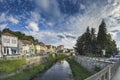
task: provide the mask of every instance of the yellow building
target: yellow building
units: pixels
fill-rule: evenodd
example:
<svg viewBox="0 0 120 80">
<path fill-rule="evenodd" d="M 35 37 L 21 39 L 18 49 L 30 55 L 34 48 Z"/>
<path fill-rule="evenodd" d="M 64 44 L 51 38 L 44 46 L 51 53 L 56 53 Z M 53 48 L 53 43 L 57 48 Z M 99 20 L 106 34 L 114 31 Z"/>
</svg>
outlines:
<svg viewBox="0 0 120 80">
<path fill-rule="evenodd" d="M 45 44 L 41 42 L 37 43 L 35 43 L 36 53 L 37 54 L 44 54 L 42 53 L 47 52 L 47 48 Z"/>
</svg>

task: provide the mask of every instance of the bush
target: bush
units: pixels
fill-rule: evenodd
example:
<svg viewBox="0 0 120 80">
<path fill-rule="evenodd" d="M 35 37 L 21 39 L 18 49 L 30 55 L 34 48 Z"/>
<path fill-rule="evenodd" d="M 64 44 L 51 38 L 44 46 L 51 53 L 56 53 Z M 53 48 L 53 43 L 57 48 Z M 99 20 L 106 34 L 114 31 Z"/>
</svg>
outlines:
<svg viewBox="0 0 120 80">
<path fill-rule="evenodd" d="M 95 65 L 94 71 L 96 72 L 98 72 L 102 69 L 100 67 L 96 66 Z"/>
</svg>

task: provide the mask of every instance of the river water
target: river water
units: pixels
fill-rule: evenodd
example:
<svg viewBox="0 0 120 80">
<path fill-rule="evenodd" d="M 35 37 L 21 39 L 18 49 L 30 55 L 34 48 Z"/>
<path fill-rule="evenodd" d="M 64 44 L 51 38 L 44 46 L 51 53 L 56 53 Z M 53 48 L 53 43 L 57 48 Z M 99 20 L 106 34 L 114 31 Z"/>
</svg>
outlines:
<svg viewBox="0 0 120 80">
<path fill-rule="evenodd" d="M 33 79 L 34 80 L 74 80 L 71 69 L 70 68 L 69 63 L 65 60 L 58 62 L 54 65 L 48 70 L 44 73 L 43 74 L 39 74 L 38 76 Z"/>
</svg>

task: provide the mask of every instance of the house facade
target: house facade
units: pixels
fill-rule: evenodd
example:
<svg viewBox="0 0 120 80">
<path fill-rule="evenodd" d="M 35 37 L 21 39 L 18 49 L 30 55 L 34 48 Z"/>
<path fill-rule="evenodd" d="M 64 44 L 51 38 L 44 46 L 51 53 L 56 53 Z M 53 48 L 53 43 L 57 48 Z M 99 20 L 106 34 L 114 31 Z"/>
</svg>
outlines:
<svg viewBox="0 0 120 80">
<path fill-rule="evenodd" d="M 65 50 L 64 45 L 61 45 L 57 47 L 57 52 L 65 52 Z"/>
<path fill-rule="evenodd" d="M 26 40 L 20 40 L 19 43 L 19 50 L 20 48 L 19 53 L 22 55 L 31 55 L 35 54 L 35 48 L 34 44 L 30 41 Z"/>
<path fill-rule="evenodd" d="M 47 51 L 47 48 L 45 44 L 41 42 L 40 43 L 40 52 L 43 53 Z"/>
<path fill-rule="evenodd" d="M 53 53 L 56 52 L 56 47 L 52 45 L 46 45 L 47 49 L 47 52 Z"/>
<path fill-rule="evenodd" d="M 3 33 L 1 36 L 1 48 L 2 50 L 1 49 L 2 53 L 3 56 L 12 55 L 18 54 L 18 39 L 15 35 L 8 33 Z"/>
<path fill-rule="evenodd" d="M 41 52 L 41 47 L 39 43 L 36 43 L 35 46 L 36 52 L 35 50 L 36 54 L 40 54 Z"/>
</svg>

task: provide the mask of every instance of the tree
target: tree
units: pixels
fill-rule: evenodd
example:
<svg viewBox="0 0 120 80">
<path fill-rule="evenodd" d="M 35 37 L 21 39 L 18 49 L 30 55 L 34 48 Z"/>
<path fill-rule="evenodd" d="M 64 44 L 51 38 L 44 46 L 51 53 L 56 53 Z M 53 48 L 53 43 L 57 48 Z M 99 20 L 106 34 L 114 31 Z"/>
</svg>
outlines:
<svg viewBox="0 0 120 80">
<path fill-rule="evenodd" d="M 75 49 L 80 55 L 90 55 L 91 52 L 92 54 L 91 49 L 92 49 L 91 42 L 92 38 L 91 40 L 91 35 L 89 27 L 87 27 L 86 31 L 82 36 L 78 37 L 78 38 Z"/>
<path fill-rule="evenodd" d="M 85 56 L 95 55 L 97 56 L 102 55 L 102 50 L 104 49 L 106 51 L 106 55 L 104 56 L 110 56 L 117 53 L 117 49 L 116 44 L 114 40 L 112 40 L 111 35 L 107 33 L 106 25 L 104 21 L 105 20 L 103 20 L 100 25 L 99 28 L 99 30 L 97 35 L 96 37 L 95 31 L 94 27 L 93 29 L 92 27 L 90 31 L 89 27 L 87 27 L 86 32 L 82 34 L 82 35 L 78 37 L 77 42 L 75 46 L 75 50 L 81 55 L 87 55 Z"/>
<path fill-rule="evenodd" d="M 97 39 L 98 46 L 100 50 L 103 49 L 105 49 L 106 42 L 107 40 L 107 36 L 106 38 L 107 34 L 106 25 L 104 21 L 105 20 L 103 20 L 100 25 L 99 28 Z"/>
<path fill-rule="evenodd" d="M 104 21 L 105 20 L 103 20 L 100 25 L 99 28 L 98 34 L 97 37 L 97 42 L 98 52 L 101 56 L 102 55 L 102 51 L 101 53 L 102 49 L 106 50 L 106 56 L 109 56 L 115 53 L 116 52 L 117 52 L 116 44 L 114 40 L 113 41 L 110 34 L 107 34 L 106 25 Z"/>
<path fill-rule="evenodd" d="M 96 55 L 97 51 L 97 41 L 95 33 L 95 28 L 91 28 L 91 47 L 92 47 L 91 51 L 93 55 Z"/>
<path fill-rule="evenodd" d="M 76 52 L 77 52 L 81 55 L 85 55 L 85 44 L 84 39 L 85 41 L 84 37 L 85 39 L 85 34 L 83 34 L 83 35 L 78 37 L 77 42 L 75 46 L 75 48 Z"/>
<path fill-rule="evenodd" d="M 84 44 L 85 48 L 86 55 L 90 55 L 92 47 L 91 44 L 92 40 L 91 42 L 92 39 L 89 27 L 87 27 L 87 29 L 85 33 L 85 39 L 84 37 L 85 44 L 84 42 L 85 46 Z"/>
</svg>

